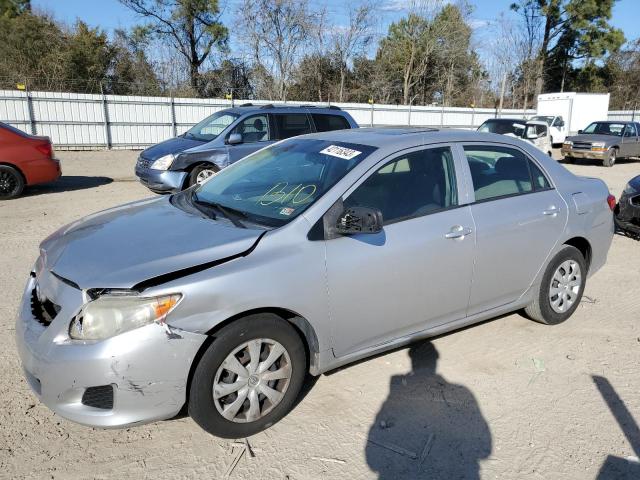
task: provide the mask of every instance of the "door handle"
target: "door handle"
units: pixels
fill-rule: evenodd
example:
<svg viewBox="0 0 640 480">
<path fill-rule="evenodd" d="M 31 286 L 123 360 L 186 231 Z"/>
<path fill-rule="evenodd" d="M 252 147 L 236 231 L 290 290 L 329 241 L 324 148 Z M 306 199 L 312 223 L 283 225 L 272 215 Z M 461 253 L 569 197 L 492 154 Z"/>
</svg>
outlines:
<svg viewBox="0 0 640 480">
<path fill-rule="evenodd" d="M 452 227 L 450 231 L 445 234 L 445 238 L 450 239 L 454 239 L 463 238 L 467 235 L 472 234 L 472 228 L 464 227 L 460 225 L 455 225 L 457 226 Z"/>
<path fill-rule="evenodd" d="M 558 207 L 552 206 L 548 209 L 543 211 L 543 214 L 549 216 L 556 216 L 559 211 Z"/>
</svg>

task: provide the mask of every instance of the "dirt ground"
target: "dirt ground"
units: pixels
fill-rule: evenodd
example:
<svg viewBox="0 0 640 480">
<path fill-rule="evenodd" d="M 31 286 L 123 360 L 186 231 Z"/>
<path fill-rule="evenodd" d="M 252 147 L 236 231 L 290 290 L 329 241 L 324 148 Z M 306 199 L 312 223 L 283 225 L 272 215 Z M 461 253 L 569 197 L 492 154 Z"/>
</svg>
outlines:
<svg viewBox="0 0 640 480">
<path fill-rule="evenodd" d="M 290 415 L 267 431 L 250 438 L 254 458 L 232 442 L 207 435 L 188 417 L 122 430 L 98 430 L 77 425 L 58 417 L 37 401 L 22 376 L 14 339 L 14 320 L 20 297 L 40 241 L 58 227 L 95 211 L 151 195 L 132 176 L 136 152 L 118 151 L 110 152 L 59 152 L 65 176 L 56 184 L 31 189 L 23 198 L 0 203 L 0 290 L 4 295 L 0 310 L 0 478 L 170 478 L 206 478 L 309 479 L 423 478 L 428 479 L 482 478 L 487 479 L 598 479 L 640 478 L 640 374 L 640 242 L 616 235 L 607 265 L 588 282 L 582 304 L 569 322 L 553 327 L 536 324 L 517 315 L 507 316 L 365 361 L 320 378 Z M 569 165 L 572 172 L 603 178 L 617 198 L 628 180 L 640 172 L 640 162 L 626 162 L 609 169 L 593 165 Z"/>
</svg>

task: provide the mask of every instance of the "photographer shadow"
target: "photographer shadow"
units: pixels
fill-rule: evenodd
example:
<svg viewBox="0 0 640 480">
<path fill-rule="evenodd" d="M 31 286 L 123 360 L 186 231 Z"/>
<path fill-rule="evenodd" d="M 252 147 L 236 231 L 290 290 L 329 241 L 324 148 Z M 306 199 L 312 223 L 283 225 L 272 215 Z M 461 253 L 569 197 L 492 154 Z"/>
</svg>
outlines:
<svg viewBox="0 0 640 480">
<path fill-rule="evenodd" d="M 369 467 L 378 474 L 378 479 L 480 479 L 480 460 L 488 458 L 492 448 L 491 433 L 474 396 L 466 387 L 450 383 L 436 372 L 438 353 L 432 343 L 424 342 L 410 347 L 408 352 L 412 362 L 412 369 L 407 375 L 398 375 L 391 378 L 389 394 L 369 431 L 365 454 Z"/>
</svg>

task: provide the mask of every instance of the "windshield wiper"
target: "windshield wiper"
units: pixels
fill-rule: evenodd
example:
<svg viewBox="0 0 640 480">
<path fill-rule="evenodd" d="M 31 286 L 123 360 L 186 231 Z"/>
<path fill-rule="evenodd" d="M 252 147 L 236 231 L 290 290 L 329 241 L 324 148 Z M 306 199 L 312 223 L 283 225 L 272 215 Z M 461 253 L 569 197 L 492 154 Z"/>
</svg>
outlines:
<svg viewBox="0 0 640 480">
<path fill-rule="evenodd" d="M 227 219 L 233 223 L 233 225 L 239 228 L 247 228 L 238 218 L 247 218 L 247 216 L 244 212 L 228 207 L 222 205 L 218 203 L 199 199 L 194 191 L 192 195 L 192 203 L 203 206 L 211 210 L 216 210 L 222 213 Z M 215 220 L 216 218 L 215 213 L 211 212 L 210 217 Z"/>
</svg>

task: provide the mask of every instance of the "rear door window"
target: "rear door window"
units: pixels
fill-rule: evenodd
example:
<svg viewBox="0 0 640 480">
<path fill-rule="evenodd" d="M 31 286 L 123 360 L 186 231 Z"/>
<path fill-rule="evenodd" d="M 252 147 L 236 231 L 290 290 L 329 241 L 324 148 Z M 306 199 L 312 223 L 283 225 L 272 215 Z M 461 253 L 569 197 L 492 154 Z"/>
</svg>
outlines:
<svg viewBox="0 0 640 480">
<path fill-rule="evenodd" d="M 347 120 L 343 117 L 339 115 L 321 114 L 311 114 L 316 128 L 316 132 L 322 132 L 345 129 L 349 129 L 350 126 Z"/>
<path fill-rule="evenodd" d="M 312 133 L 312 130 L 308 115 L 305 113 L 293 113 L 289 114 L 275 114 L 274 116 L 276 127 L 278 134 L 278 140 L 286 139 L 292 137 Z"/>
<path fill-rule="evenodd" d="M 476 202 L 485 201 L 505 197 L 529 193 L 535 190 L 542 190 L 552 188 L 544 174 L 537 165 L 533 162 L 522 152 L 513 148 L 497 146 L 465 146 L 464 148 L 472 178 Z"/>
</svg>

